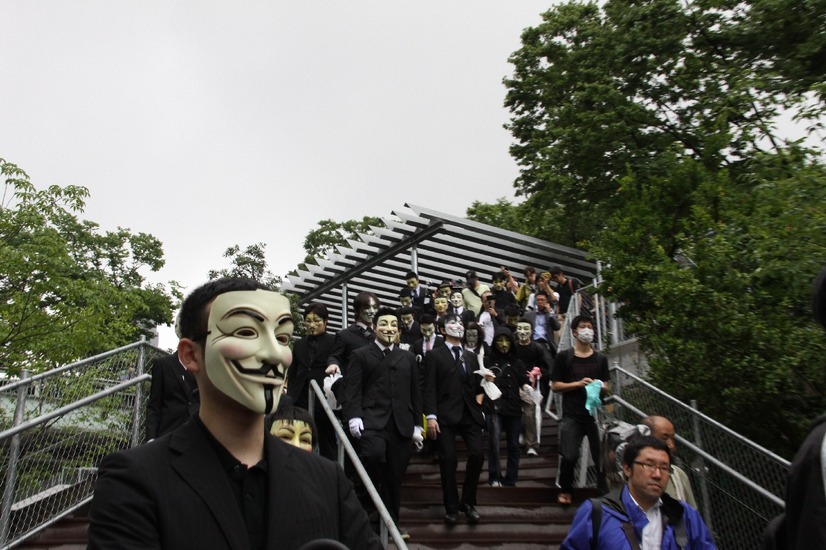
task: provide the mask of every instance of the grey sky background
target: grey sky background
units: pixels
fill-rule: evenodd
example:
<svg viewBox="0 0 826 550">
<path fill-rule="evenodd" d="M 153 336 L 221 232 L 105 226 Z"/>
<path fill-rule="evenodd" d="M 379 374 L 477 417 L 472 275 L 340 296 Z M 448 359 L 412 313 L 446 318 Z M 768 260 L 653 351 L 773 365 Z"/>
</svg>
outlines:
<svg viewBox="0 0 826 550">
<path fill-rule="evenodd" d="M 269 265 L 274 273 L 283 275 L 303 259 L 302 237 L 324 217 L 341 221 L 366 215 L 386 216 L 407 202 L 462 216 L 473 200 L 489 202 L 501 196 L 512 197 L 517 168 L 510 156 L 502 78 L 512 73 L 506 58 L 519 47 L 521 30 L 538 24 L 550 1 L 355 1 L 347 2 L 143 1 L 137 2 L 8 0 L 3 4 L 0 40 L 0 156 L 26 170 L 36 186 L 79 184 L 92 192 L 83 216 L 110 230 L 120 226 L 156 235 L 164 244 L 166 266 L 152 281 L 176 280 L 189 290 L 203 282 L 209 269 L 226 266 L 221 252 L 233 244 L 267 243 Z"/>
</svg>

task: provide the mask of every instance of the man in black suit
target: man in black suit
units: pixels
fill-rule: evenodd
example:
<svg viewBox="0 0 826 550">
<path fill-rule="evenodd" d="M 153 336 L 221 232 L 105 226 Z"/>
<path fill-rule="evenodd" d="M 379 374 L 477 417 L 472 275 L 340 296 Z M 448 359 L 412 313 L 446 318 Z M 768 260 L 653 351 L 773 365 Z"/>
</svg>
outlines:
<svg viewBox="0 0 826 550">
<path fill-rule="evenodd" d="M 396 345 L 399 320 L 391 308 L 380 308 L 374 319 L 376 338 L 373 343 L 354 352 L 348 368 L 344 416 L 351 434 L 357 441 L 357 451 L 372 481 L 394 521 L 398 526 L 401 483 L 412 453 L 412 439 L 415 434 L 422 435 L 421 416 L 422 406 L 414 355 Z M 372 508 L 372 502 L 365 502 L 367 509 Z"/>
<path fill-rule="evenodd" d="M 352 305 L 355 316 L 355 323 L 336 333 L 334 345 L 328 361 L 327 374 L 338 372 L 345 376 L 350 357 L 355 350 L 368 345 L 374 340 L 374 334 L 371 326 L 373 317 L 380 307 L 380 303 L 376 295 L 370 292 L 361 292 L 353 300 Z"/>
<path fill-rule="evenodd" d="M 474 373 L 479 368 L 476 356 L 464 350 L 461 341 L 464 331 L 461 319 L 454 314 L 448 314 L 439 329 L 445 337 L 445 344 L 429 353 L 426 358 L 426 376 L 425 409 L 428 437 L 432 439 L 439 438 L 441 481 L 445 511 L 445 521 L 450 525 L 456 524 L 458 512 L 463 510 L 470 523 L 478 523 L 481 517 L 475 507 L 478 482 L 484 460 L 482 450 L 484 419 L 481 407 L 483 396 L 480 377 Z M 455 447 L 455 438 L 458 434 L 462 437 L 468 450 L 468 458 L 462 496 L 460 502 L 456 481 L 456 471 L 458 464 Z"/>
<path fill-rule="evenodd" d="M 382 548 L 348 481 L 336 463 L 288 445 L 264 431 L 265 415 L 277 407 L 291 355 L 289 346 L 293 325 L 288 299 L 252 280 L 231 278 L 211 281 L 190 294 L 182 305 L 178 354 L 182 362 L 197 378 L 201 400 L 200 412 L 179 429 L 140 447 L 107 456 L 101 463 L 90 515 L 89 548 L 134 549 L 140 548 L 187 549 L 294 549 L 319 538 L 335 539 L 352 548 Z"/>
<path fill-rule="evenodd" d="M 415 313 L 412 307 L 403 307 L 395 311 L 400 321 L 399 329 L 400 331 L 400 343 L 411 346 L 418 340 L 422 338 L 422 335 L 419 324 L 415 318 Z"/>
<path fill-rule="evenodd" d="M 322 388 L 328 359 L 333 348 L 335 336 L 326 331 L 326 326 L 329 316 L 328 308 L 322 303 L 311 303 L 305 309 L 304 317 L 306 332 L 306 336 L 293 345 L 293 360 L 288 371 L 287 382 L 288 386 L 287 393 L 293 400 L 295 406 L 308 409 L 309 403 L 310 381 L 315 380 Z M 314 418 L 316 429 L 315 437 L 321 455 L 332 460 L 337 460 L 337 451 L 335 430 L 317 398 L 315 406 Z"/>
<path fill-rule="evenodd" d="M 433 313 L 433 308 L 432 297 L 427 289 L 421 286 L 418 275 L 415 271 L 409 271 L 405 276 L 405 281 L 407 286 L 410 290 L 410 296 L 412 300 L 412 306 L 419 309 L 422 313 Z"/>
<path fill-rule="evenodd" d="M 155 359 L 152 364 L 152 378 L 149 397 L 147 405 L 147 413 L 145 430 L 146 434 L 146 441 L 150 441 L 175 429 L 186 422 L 188 418 L 198 410 L 197 382 L 194 376 L 186 370 L 179 360 L 177 353 Z"/>
</svg>

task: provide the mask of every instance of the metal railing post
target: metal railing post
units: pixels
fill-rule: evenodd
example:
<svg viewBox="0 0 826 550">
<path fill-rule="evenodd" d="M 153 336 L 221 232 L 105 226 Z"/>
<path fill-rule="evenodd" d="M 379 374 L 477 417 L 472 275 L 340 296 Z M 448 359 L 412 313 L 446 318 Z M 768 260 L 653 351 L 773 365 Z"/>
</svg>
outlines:
<svg viewBox="0 0 826 550">
<path fill-rule="evenodd" d="M 713 532 L 712 518 L 709 493 L 705 474 L 706 469 L 704 459 L 702 455 L 698 455 L 698 463 L 701 475 L 699 476 L 700 480 L 700 487 L 703 504 L 703 509 L 702 514 L 708 528 Z M 692 420 L 695 445 L 702 450 L 702 439 L 698 415 L 694 415 Z M 691 408 L 699 412 L 696 399 L 691 399 L 690 404 Z"/>
<path fill-rule="evenodd" d="M 140 424 L 142 403 L 143 397 L 142 384 L 138 384 L 135 389 L 135 403 L 133 408 L 131 445 L 136 446 L 140 444 L 141 425 Z M 137 372 L 136 376 L 140 376 L 144 374 L 145 354 L 145 348 L 146 338 L 142 334 L 140 342 L 142 344 L 139 348 L 136 368 Z"/>
<path fill-rule="evenodd" d="M 11 524 L 11 508 L 14 500 L 16 484 L 17 466 L 19 457 L 22 434 L 17 432 L 11 439 L 8 457 L 9 457 L 8 469 L 6 473 L 5 488 L 3 495 L 2 506 L 2 528 L 0 531 L 0 547 L 5 546 L 8 536 Z M 14 416 L 14 426 L 16 427 L 23 423 L 28 387 L 26 384 L 21 384 L 17 389 L 17 397 Z M 21 380 L 29 379 L 29 371 L 24 369 L 21 374 Z"/>
</svg>

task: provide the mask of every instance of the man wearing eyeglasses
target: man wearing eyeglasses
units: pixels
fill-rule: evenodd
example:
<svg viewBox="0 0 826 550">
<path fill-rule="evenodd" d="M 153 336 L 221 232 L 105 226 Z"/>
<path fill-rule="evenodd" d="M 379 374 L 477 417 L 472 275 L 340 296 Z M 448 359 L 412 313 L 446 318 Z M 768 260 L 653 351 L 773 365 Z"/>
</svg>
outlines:
<svg viewBox="0 0 826 550">
<path fill-rule="evenodd" d="M 564 550 L 619 550 L 639 548 L 643 550 L 704 550 L 717 549 L 712 536 L 697 510 L 684 502 L 673 499 L 665 491 L 672 469 L 670 450 L 664 442 L 651 436 L 640 436 L 631 440 L 625 448 L 622 467 L 627 483 L 622 489 L 600 498 L 591 499 L 583 503 L 577 511 L 568 534 L 560 547 Z"/>
</svg>

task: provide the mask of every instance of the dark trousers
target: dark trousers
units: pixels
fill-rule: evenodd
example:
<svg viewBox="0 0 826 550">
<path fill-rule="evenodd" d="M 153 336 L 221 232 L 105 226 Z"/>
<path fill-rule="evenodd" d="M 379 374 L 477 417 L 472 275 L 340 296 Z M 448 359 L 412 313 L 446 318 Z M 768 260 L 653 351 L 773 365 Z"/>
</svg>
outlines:
<svg viewBox="0 0 826 550">
<path fill-rule="evenodd" d="M 358 440 L 356 448 L 370 479 L 381 497 L 384 504 L 397 526 L 399 518 L 401 484 L 412 453 L 412 440 L 401 436 L 395 426 L 392 416 L 385 429 L 381 430 L 366 429 Z M 365 490 L 366 501 L 362 499 L 362 504 L 369 513 L 375 508 Z"/>
<path fill-rule="evenodd" d="M 501 482 L 500 449 L 501 427 L 498 416 L 494 413 L 488 413 L 486 416 L 486 428 L 488 440 L 488 483 Z"/>
<path fill-rule="evenodd" d="M 465 410 L 459 423 L 451 426 L 439 424 L 440 429 L 439 442 L 441 483 L 443 492 L 443 498 L 446 514 L 458 514 L 460 504 L 456 479 L 456 472 L 458 464 L 455 445 L 455 439 L 457 435 L 462 437 L 468 450 L 468 458 L 461 502 L 462 505 L 476 505 L 477 485 L 484 461 L 483 452 L 483 428 L 472 419 L 469 412 Z"/>
<path fill-rule="evenodd" d="M 521 432 L 522 424 L 521 416 L 499 415 L 501 429 L 505 432 L 507 445 L 507 468 L 505 477 L 503 481 L 503 485 L 511 487 L 516 485 L 517 482 L 521 450 L 519 444 L 519 436 Z"/>
<path fill-rule="evenodd" d="M 321 407 L 317 407 L 314 417 L 317 433 L 314 435 L 318 442 L 319 454 L 333 461 L 337 461 L 337 442 L 335 430 L 332 424 L 324 411 Z"/>
<path fill-rule="evenodd" d="M 600 449 L 598 428 L 593 420 L 581 422 L 564 416 L 559 426 L 559 437 L 560 467 L 559 483 L 562 491 L 568 493 L 572 492 L 575 466 L 580 456 L 580 447 L 583 437 L 587 437 L 593 462 L 596 466 L 599 490 L 603 493 L 606 486 L 605 478 L 600 465 Z"/>
</svg>

